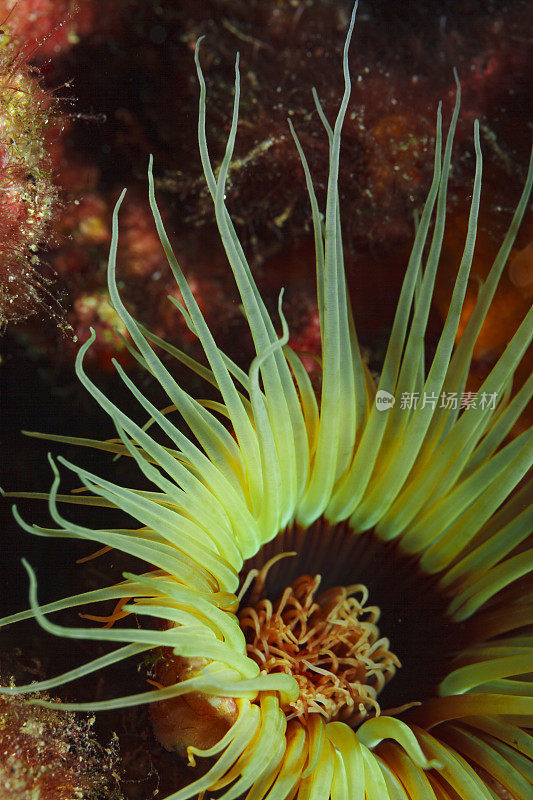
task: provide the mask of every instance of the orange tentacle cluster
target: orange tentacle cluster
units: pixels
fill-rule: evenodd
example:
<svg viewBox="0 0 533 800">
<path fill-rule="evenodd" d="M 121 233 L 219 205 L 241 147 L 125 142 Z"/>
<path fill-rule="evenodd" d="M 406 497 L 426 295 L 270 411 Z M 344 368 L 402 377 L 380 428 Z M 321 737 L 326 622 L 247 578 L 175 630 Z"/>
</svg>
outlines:
<svg viewBox="0 0 533 800">
<path fill-rule="evenodd" d="M 258 664 L 265 673 L 284 673 L 292 675 L 298 682 L 300 690 L 297 700 L 286 709 L 287 719 L 297 717 L 305 721 L 310 713 L 317 713 L 329 720 L 340 719 L 356 723 L 367 717 L 372 710 L 379 714 L 378 693 L 400 665 L 396 656 L 390 652 L 388 639 L 380 637 L 376 623 L 380 613 L 376 606 L 365 607 L 369 591 L 362 585 L 332 588 L 315 597 L 321 580 L 320 576 L 302 575 L 289 585 L 275 603 L 264 597 L 254 606 L 245 607 L 239 613 L 240 624 L 247 638 L 247 652 Z M 353 597 L 354 592 L 360 595 L 360 600 Z"/>
</svg>

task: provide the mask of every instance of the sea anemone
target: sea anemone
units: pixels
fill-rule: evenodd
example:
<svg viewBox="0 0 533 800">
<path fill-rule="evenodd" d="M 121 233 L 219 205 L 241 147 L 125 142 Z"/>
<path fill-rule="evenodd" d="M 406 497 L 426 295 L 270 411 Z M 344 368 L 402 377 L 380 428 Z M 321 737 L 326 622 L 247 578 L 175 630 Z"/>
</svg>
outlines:
<svg viewBox="0 0 533 800">
<path fill-rule="evenodd" d="M 122 510 L 140 522 L 135 528 L 92 530 L 62 516 L 57 505 L 74 497 L 58 495 L 59 475 L 55 460 L 48 508 L 58 529 L 28 525 L 14 509 L 21 527 L 37 535 L 91 540 L 148 561 L 153 569 L 141 575 L 124 573 L 124 582 L 38 607 L 35 572 L 29 567 L 31 610 L 3 619 L 3 625 L 33 616 L 50 633 L 68 638 L 121 643 L 121 647 L 53 679 L 2 691 L 14 693 L 50 689 L 153 649 L 155 687 L 132 696 L 59 707 L 94 711 L 150 703 L 157 735 L 167 747 L 210 762 L 168 800 L 182 800 L 213 791 L 217 797 L 278 800 L 482 799 L 531 797 L 533 739 L 526 729 L 533 721 L 531 670 L 533 605 L 524 585 L 533 557 L 527 542 L 532 520 L 532 483 L 523 483 L 533 455 L 531 431 L 507 437 L 531 394 L 532 378 L 511 396 L 512 377 L 532 335 L 532 313 L 527 315 L 474 398 L 464 391 L 473 349 L 525 211 L 533 179 L 533 158 L 515 215 L 459 342 L 454 345 L 474 249 L 480 196 L 482 160 L 477 122 L 474 128 L 476 167 L 467 237 L 446 320 L 432 358 L 426 369 L 425 334 L 445 224 L 447 191 L 460 88 L 444 146 L 438 109 L 433 183 L 420 217 L 379 382 L 371 376 L 358 345 L 343 269 L 338 182 L 341 133 L 350 93 L 348 48 L 355 17 L 354 8 L 343 56 L 345 91 L 333 128 L 314 96 L 329 141 L 330 165 L 325 216 L 320 214 L 308 163 L 291 125 L 309 191 L 316 249 L 317 292 L 322 342 L 321 383 L 318 399 L 299 357 L 287 346 L 288 329 L 279 300 L 280 336 L 260 296 L 225 205 L 226 180 L 236 137 L 240 84 L 237 58 L 233 115 L 225 156 L 217 172 L 211 166 L 205 134 L 206 88 L 196 49 L 200 93 L 199 150 L 223 245 L 236 280 L 256 354 L 246 373 L 217 347 L 173 253 L 157 207 L 150 164 L 149 195 L 157 231 L 184 301 L 176 304 L 204 349 L 209 368 L 156 337 L 136 323 L 120 299 L 115 275 L 120 197 L 115 208 L 108 275 L 110 297 L 132 340 L 137 360 L 167 393 L 170 407 L 159 411 L 117 363 L 117 373 L 150 419 L 141 427 L 105 396 L 83 370 L 83 361 L 95 334 L 80 349 L 75 369 L 81 381 L 114 422 L 119 439 L 104 442 L 55 437 L 132 457 L 150 485 L 144 490 L 125 488 L 59 458 L 91 494 L 78 501 Z M 65 627 L 50 622 L 48 614 L 94 601 L 117 601 L 103 628 Z M 182 388 L 156 354 L 157 346 L 219 390 L 220 401 L 198 401 Z M 146 627 L 113 625 L 133 613 L 147 620 Z M 190 430 L 190 437 L 170 419 L 176 410 Z M 395 699 L 395 708 L 380 709 L 386 696 Z"/>
</svg>

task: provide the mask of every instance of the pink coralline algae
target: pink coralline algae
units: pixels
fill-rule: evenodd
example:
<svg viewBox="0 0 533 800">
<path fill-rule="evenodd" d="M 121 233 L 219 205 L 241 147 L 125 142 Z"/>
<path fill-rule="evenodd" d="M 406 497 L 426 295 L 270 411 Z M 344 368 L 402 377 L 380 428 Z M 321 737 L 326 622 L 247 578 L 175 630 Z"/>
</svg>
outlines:
<svg viewBox="0 0 533 800">
<path fill-rule="evenodd" d="M 33 43 L 39 52 L 39 59 L 55 56 L 69 49 L 80 41 L 80 37 L 88 33 L 94 27 L 102 2 L 97 3 L 92 0 L 0 0 L 0 21 L 12 30 L 20 41 Z"/>
</svg>

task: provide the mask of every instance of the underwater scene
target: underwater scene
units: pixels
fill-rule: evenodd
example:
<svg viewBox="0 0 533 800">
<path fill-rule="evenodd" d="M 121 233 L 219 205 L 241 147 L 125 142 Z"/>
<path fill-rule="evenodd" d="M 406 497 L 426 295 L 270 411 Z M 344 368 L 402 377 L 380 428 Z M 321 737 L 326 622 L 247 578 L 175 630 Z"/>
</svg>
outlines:
<svg viewBox="0 0 533 800">
<path fill-rule="evenodd" d="M 0 0 L 0 375 L 2 463 L 0 471 L 0 799 L 25 800 L 529 800 L 533 783 L 533 493 L 532 372 L 533 298 L 532 5 L 527 2 L 342 0 Z"/>
</svg>

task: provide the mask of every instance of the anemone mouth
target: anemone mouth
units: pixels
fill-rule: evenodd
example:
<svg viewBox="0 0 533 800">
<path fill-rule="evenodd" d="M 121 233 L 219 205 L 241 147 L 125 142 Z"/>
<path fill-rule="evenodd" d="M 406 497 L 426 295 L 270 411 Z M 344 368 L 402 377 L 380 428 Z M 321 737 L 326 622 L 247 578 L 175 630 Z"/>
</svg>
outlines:
<svg viewBox="0 0 533 800">
<path fill-rule="evenodd" d="M 318 713 L 328 721 L 345 721 L 353 725 L 380 709 L 375 697 L 401 664 L 395 655 L 389 651 L 389 640 L 380 637 L 376 623 L 379 616 L 379 608 L 365 606 L 369 591 L 361 584 L 334 587 L 317 595 L 322 576 L 301 575 L 287 587 L 273 604 L 265 595 L 256 603 L 241 609 L 238 615 L 240 625 L 247 637 L 246 650 L 249 657 L 256 661 L 262 674 L 285 673 L 296 678 L 299 691 L 296 700 L 288 700 L 282 708 L 288 720 L 296 717 L 306 722 L 310 713 Z"/>
<path fill-rule="evenodd" d="M 374 666 L 368 665 L 370 696 L 360 698 L 365 707 L 350 714 L 346 705 L 328 714 L 319 709 L 313 709 L 329 719 L 342 719 L 355 728 L 368 717 L 381 714 L 396 715 L 436 695 L 439 684 L 449 672 L 453 659 L 464 643 L 464 626 L 453 621 L 445 612 L 450 599 L 438 586 L 437 577 L 424 574 L 416 557 L 404 555 L 395 542 L 383 542 L 371 531 L 356 535 L 347 522 L 334 525 L 322 518 L 308 528 L 292 525 L 283 531 L 244 564 L 240 574 L 241 586 L 240 623 L 246 634 L 248 654 L 264 669 L 265 633 L 263 628 L 263 646 L 249 607 L 264 614 L 266 601 L 275 614 L 290 587 L 299 587 L 302 576 L 315 583 L 314 575 L 319 577 L 320 593 L 316 599 L 327 598 L 337 589 L 355 589 L 363 592 L 357 623 L 373 627 L 372 646 L 379 642 L 380 648 L 373 658 Z M 280 658 L 272 671 L 289 671 Z M 308 669 L 305 676 L 314 685 Z M 248 578 L 258 572 L 254 583 Z M 295 712 L 288 710 L 288 718 Z"/>
</svg>

